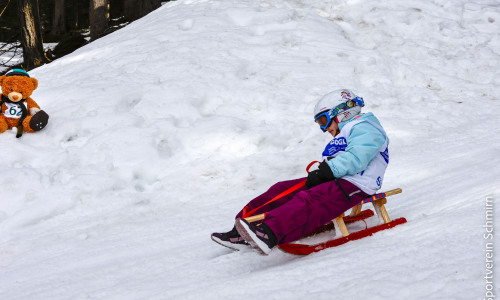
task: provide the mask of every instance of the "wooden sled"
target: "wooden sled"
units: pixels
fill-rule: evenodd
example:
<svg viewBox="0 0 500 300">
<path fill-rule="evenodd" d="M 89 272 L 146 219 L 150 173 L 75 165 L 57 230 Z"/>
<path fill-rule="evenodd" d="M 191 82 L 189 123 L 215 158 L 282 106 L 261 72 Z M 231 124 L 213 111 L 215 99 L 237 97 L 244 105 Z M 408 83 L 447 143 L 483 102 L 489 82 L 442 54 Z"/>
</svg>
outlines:
<svg viewBox="0 0 500 300">
<path fill-rule="evenodd" d="M 289 253 L 299 255 L 306 255 L 323 250 L 327 248 L 339 246 L 353 240 L 357 240 L 371 235 L 379 231 L 386 230 L 407 222 L 405 218 L 399 218 L 391 221 L 386 209 L 387 197 L 401 193 L 401 189 L 399 188 L 383 193 L 376 194 L 365 199 L 352 208 L 350 215 L 345 216 L 345 212 L 330 223 L 323 226 L 313 233 L 325 231 L 334 228 L 336 233 L 340 233 L 342 236 L 328 241 L 312 245 L 293 243 L 286 244 L 277 246 L 282 250 Z M 349 233 L 346 224 L 363 220 L 375 215 L 370 209 L 362 211 L 363 204 L 372 202 L 375 211 L 381 224 L 352 233 Z M 265 214 L 255 215 L 244 219 L 250 222 L 258 221 L 265 218 Z"/>
</svg>

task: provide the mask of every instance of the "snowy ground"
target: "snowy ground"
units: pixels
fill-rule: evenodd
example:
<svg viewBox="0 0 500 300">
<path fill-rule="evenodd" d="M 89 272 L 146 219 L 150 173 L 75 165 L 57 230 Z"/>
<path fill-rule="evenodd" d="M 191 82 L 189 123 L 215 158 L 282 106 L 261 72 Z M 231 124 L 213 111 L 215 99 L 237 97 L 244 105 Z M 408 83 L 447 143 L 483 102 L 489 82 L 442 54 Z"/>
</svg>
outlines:
<svg viewBox="0 0 500 300">
<path fill-rule="evenodd" d="M 500 198 L 498 114 L 500 107 L 500 7 L 497 1 L 431 1 L 223 0 L 170 2 L 146 17 L 59 60 L 30 72 L 41 84 L 32 97 L 51 115 L 49 126 L 43 131 L 16 139 L 14 131 L 0 134 L 0 145 L 4 154 L 0 167 L 0 299 L 305 299 L 484 299 L 486 291 L 485 213 L 487 197 Z M 348 87 L 366 99 L 366 110 L 376 113 L 391 137 L 391 161 L 382 190 L 401 187 L 405 193 L 392 197 L 387 206 L 392 218 L 405 217 L 409 223 L 364 239 L 302 258 L 275 251 L 267 258 L 252 251 L 232 252 L 210 241 L 210 232 L 230 230 L 233 216 L 245 203 L 277 181 L 305 176 L 305 165 L 319 157 L 328 139 L 311 120 L 314 101 L 329 90 Z M 499 297 L 498 282 L 493 292 Z"/>
</svg>

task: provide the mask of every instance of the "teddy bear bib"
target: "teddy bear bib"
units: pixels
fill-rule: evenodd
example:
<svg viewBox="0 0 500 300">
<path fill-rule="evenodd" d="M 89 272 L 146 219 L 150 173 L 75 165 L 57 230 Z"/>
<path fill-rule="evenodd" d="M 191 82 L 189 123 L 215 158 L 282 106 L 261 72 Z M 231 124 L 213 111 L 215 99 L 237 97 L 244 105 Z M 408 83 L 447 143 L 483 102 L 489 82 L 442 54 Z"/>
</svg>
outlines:
<svg viewBox="0 0 500 300">
<path fill-rule="evenodd" d="M 13 103 L 5 103 L 6 107 L 7 107 L 5 111 L 4 112 L 4 116 L 10 118 L 21 118 L 22 116 L 23 108 L 20 106 L 25 104 Z"/>
</svg>

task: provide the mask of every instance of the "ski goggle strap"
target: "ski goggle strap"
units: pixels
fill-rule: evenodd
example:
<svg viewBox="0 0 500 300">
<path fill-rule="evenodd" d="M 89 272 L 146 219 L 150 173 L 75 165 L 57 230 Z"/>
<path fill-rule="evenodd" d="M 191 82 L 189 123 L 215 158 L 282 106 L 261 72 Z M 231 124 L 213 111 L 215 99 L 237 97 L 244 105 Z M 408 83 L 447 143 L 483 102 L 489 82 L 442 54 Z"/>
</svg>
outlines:
<svg viewBox="0 0 500 300">
<path fill-rule="evenodd" d="M 331 114 L 332 116 L 336 116 L 346 110 L 354 107 L 357 106 L 363 107 L 364 105 L 364 103 L 363 98 L 359 97 L 357 97 L 355 98 L 347 101 L 337 106 L 331 110 Z"/>
</svg>

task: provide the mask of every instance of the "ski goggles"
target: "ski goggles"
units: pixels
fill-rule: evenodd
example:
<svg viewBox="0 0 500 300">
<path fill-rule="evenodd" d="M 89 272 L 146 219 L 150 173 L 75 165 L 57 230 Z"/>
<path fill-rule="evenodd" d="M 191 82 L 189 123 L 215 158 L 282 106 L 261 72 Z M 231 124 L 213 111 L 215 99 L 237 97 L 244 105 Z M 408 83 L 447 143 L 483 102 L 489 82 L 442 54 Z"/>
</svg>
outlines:
<svg viewBox="0 0 500 300">
<path fill-rule="evenodd" d="M 326 132 L 326 129 L 330 126 L 332 121 L 335 121 L 337 124 L 336 116 L 344 111 L 357 106 L 363 107 L 364 103 L 363 98 L 359 97 L 355 97 L 357 98 L 352 99 L 338 105 L 334 108 L 328 111 L 318 114 L 315 118 L 315 122 L 320 125 L 320 129 L 324 132 Z"/>
<path fill-rule="evenodd" d="M 330 126 L 333 119 L 331 115 L 331 110 L 330 110 L 322 113 L 315 117 L 315 122 L 319 125 L 321 130 L 324 132 L 326 132 L 326 128 L 328 128 Z"/>
</svg>

